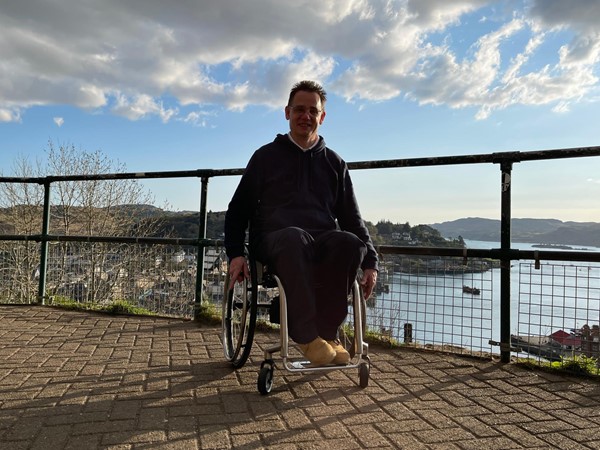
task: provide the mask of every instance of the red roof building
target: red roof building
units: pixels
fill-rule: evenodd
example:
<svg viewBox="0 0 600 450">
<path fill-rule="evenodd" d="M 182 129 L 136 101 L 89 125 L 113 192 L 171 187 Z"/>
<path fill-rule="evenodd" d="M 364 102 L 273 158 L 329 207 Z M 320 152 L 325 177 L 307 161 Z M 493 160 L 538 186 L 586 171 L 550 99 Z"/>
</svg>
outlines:
<svg viewBox="0 0 600 450">
<path fill-rule="evenodd" d="M 579 349 L 581 346 L 581 338 L 580 336 L 568 333 L 563 330 L 559 330 L 551 334 L 550 337 L 553 341 L 557 343 L 562 347 L 566 349 Z"/>
</svg>

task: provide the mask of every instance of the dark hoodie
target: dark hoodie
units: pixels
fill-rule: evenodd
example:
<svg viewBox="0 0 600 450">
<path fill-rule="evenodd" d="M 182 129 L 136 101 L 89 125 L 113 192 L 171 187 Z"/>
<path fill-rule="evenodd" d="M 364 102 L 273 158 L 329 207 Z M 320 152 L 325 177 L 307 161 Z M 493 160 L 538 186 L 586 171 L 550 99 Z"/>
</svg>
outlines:
<svg viewBox="0 0 600 450">
<path fill-rule="evenodd" d="M 362 269 L 377 269 L 377 255 L 359 210 L 347 166 L 338 154 L 326 147 L 324 140 L 321 136 L 318 145 L 304 152 L 285 135 L 278 134 L 274 141 L 255 151 L 248 164 L 229 205 L 225 220 L 225 245 L 227 254 L 230 259 L 244 254 L 244 243 L 246 229 L 250 223 L 250 240 L 259 239 L 265 233 L 293 226 L 301 228 L 315 236 L 324 231 L 339 228 L 353 233 L 367 245 L 367 254 L 362 263 Z"/>
</svg>

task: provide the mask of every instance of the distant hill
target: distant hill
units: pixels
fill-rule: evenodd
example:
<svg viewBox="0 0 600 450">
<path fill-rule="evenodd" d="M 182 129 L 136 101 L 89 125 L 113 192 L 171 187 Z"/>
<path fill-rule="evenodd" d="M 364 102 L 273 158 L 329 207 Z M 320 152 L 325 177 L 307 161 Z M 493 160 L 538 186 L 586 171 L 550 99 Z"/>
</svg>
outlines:
<svg viewBox="0 0 600 450">
<path fill-rule="evenodd" d="M 590 246 L 600 247 L 600 223 L 590 222 L 565 222 L 554 219 L 535 219 L 524 218 L 520 219 L 512 219 L 511 228 L 511 239 L 516 242 L 547 244 Z M 431 227 L 437 230 L 446 238 L 456 238 L 460 236 L 465 239 L 500 242 L 500 220 L 480 218 L 464 218 L 452 221 L 430 224 Z"/>
<path fill-rule="evenodd" d="M 500 220 L 473 217 L 433 224 L 411 227 L 407 224 L 393 224 L 387 221 L 381 221 L 376 224 L 365 222 L 376 245 L 386 244 L 439 246 L 454 245 L 458 238 L 496 242 L 500 242 Z M 526 219 L 512 219 L 511 237 L 514 242 L 523 242 L 537 244 L 571 245 L 600 247 L 600 223 L 590 222 L 565 222 L 555 219 Z M 144 220 L 156 221 L 154 235 L 187 238 L 198 238 L 200 220 L 198 211 L 167 211 L 151 205 L 120 205 L 112 208 L 124 214 Z M 209 211 L 207 215 L 206 237 L 210 239 L 223 240 L 223 234 L 225 211 Z M 20 234 L 10 223 L 8 212 L 10 208 L 0 208 L 0 234 Z M 61 206 L 53 206 L 53 211 L 58 211 Z M 408 238 L 415 241 L 410 244 Z M 41 218 L 41 208 L 39 212 Z"/>
<path fill-rule="evenodd" d="M 199 238 L 200 213 L 196 211 L 167 211 L 152 205 L 140 204 L 123 205 L 116 205 L 112 207 L 113 212 L 136 218 L 140 224 L 147 220 L 153 221 L 154 237 L 161 237 L 166 236 L 184 238 Z M 206 236 L 211 239 L 223 239 L 223 228 L 225 212 L 211 212 L 207 213 Z M 0 208 L 0 234 L 21 234 L 11 223 L 10 218 L 11 208 Z M 55 216 L 62 216 L 62 206 L 52 206 L 51 210 Z M 41 207 L 18 206 L 15 208 L 37 208 L 41 225 L 42 211 Z M 74 207 L 69 210 L 76 215 L 80 208 Z M 132 233 L 137 234 L 134 229 Z M 51 227 L 51 232 L 55 229 Z"/>
<path fill-rule="evenodd" d="M 160 235 L 170 235 L 175 237 L 192 238 L 198 238 L 199 234 L 199 225 L 200 221 L 198 212 L 191 212 L 187 211 L 178 213 L 166 213 L 161 218 L 162 225 L 158 233 Z M 207 212 L 206 237 L 210 239 L 223 240 L 223 233 L 225 212 Z"/>
</svg>

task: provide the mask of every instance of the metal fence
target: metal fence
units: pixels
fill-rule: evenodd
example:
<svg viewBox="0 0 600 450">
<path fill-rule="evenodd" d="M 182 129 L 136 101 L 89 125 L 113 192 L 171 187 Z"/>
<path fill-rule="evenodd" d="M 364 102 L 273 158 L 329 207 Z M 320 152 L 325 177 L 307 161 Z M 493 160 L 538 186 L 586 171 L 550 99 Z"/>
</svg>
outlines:
<svg viewBox="0 0 600 450">
<path fill-rule="evenodd" d="M 493 270 L 490 263 L 479 259 L 465 262 L 462 258 L 412 257 L 395 257 L 383 254 L 376 292 L 367 302 L 368 311 L 367 318 L 368 329 L 383 339 L 407 345 L 422 346 L 439 350 L 473 354 L 489 354 L 493 352 L 490 341 L 500 336 L 494 336 L 493 314 L 494 310 Z"/>
<path fill-rule="evenodd" d="M 364 170 L 470 164 L 496 164 L 500 167 L 501 219 L 501 242 L 498 248 L 480 249 L 438 248 L 414 246 L 378 246 L 382 262 L 378 286 L 368 305 L 367 330 L 383 340 L 439 350 L 481 355 L 498 354 L 505 363 L 514 354 L 536 355 L 545 360 L 581 355 L 597 358 L 600 302 L 599 272 L 600 253 L 577 251 L 530 251 L 513 249 L 511 245 L 511 172 L 513 164 L 527 161 L 600 156 L 600 146 L 572 149 L 359 162 L 349 164 L 351 170 Z M 224 275 L 222 242 L 206 238 L 208 182 L 210 178 L 241 175 L 242 169 L 106 174 L 36 178 L 0 178 L 0 183 L 27 183 L 42 186 L 44 194 L 39 233 L 0 235 L 0 303 L 50 302 L 63 297 L 77 301 L 113 302 L 122 300 L 158 313 L 197 318 L 203 298 L 220 302 Z M 50 225 L 51 186 L 66 182 L 97 182 L 105 179 L 190 178 L 201 179 L 198 239 L 53 234 Z"/>
<path fill-rule="evenodd" d="M 578 264 L 565 263 L 561 264 L 551 263 L 540 264 L 536 267 L 535 263 L 523 262 L 518 265 L 518 291 L 517 334 L 512 336 L 513 345 L 517 347 L 518 352 L 538 356 L 546 360 L 555 361 L 576 357 L 600 358 L 600 265 Z"/>
</svg>

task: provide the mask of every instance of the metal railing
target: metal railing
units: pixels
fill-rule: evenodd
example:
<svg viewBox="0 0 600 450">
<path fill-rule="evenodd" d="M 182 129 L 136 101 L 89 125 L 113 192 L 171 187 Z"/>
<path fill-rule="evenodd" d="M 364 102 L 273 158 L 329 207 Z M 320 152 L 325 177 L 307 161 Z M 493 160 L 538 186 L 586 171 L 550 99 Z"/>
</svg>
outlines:
<svg viewBox="0 0 600 450">
<path fill-rule="evenodd" d="M 162 246 L 194 248 L 197 255 L 193 317 L 197 318 L 200 310 L 205 282 L 205 248 L 218 247 L 223 243 L 206 237 L 208 185 L 210 179 L 217 177 L 240 176 L 244 169 L 206 170 L 59 176 L 36 178 L 0 177 L 0 183 L 34 183 L 42 186 L 44 192 L 41 233 L 0 235 L 0 242 L 10 242 L 28 245 L 35 243 L 39 245 L 39 275 L 37 301 L 42 302 L 47 300 L 49 243 L 82 243 L 87 245 L 102 244 L 144 246 Z M 511 335 L 512 308 L 511 303 L 511 265 L 513 261 L 528 260 L 538 267 L 541 261 L 563 261 L 600 263 L 600 252 L 539 250 L 529 251 L 511 248 L 511 205 L 512 169 L 514 164 L 529 161 L 600 156 L 600 147 L 584 147 L 579 148 L 520 152 L 516 151 L 487 154 L 355 162 L 349 164 L 350 170 L 365 170 L 474 164 L 494 164 L 500 167 L 501 218 L 500 247 L 487 249 L 422 247 L 412 246 L 379 246 L 378 250 L 387 266 L 390 278 L 394 276 L 398 257 L 409 258 L 441 258 L 447 262 L 453 259 L 466 263 L 472 260 L 490 260 L 499 262 L 500 303 L 497 312 L 487 313 L 488 309 L 497 307 L 466 306 L 459 310 L 444 300 L 439 304 L 430 299 L 445 299 L 445 295 L 406 291 L 391 292 L 391 299 L 396 294 L 402 297 L 401 303 L 412 304 L 411 295 L 424 302 L 423 311 L 414 308 L 403 313 L 397 305 L 374 311 L 374 320 L 370 325 L 383 334 L 394 334 L 389 323 L 403 323 L 402 332 L 396 331 L 395 336 L 401 334 L 404 341 L 425 340 L 418 336 L 436 335 L 438 326 L 460 331 L 462 325 L 456 325 L 455 318 L 470 319 L 468 340 L 486 342 L 486 337 L 475 335 L 491 328 L 492 323 L 499 326 L 499 340 L 495 341 L 492 335 L 487 341 L 499 345 L 502 362 L 509 362 L 515 338 Z M 54 184 L 65 182 L 90 182 L 108 180 L 137 180 L 158 178 L 196 178 L 201 180 L 199 223 L 199 231 L 197 239 L 112 236 L 63 235 L 50 233 L 51 189 Z M 459 289 L 464 295 L 462 281 L 458 284 L 438 286 L 441 291 L 449 290 L 456 292 L 448 297 L 453 304 Z M 449 342 L 445 336 L 439 340 L 439 345 L 468 345 L 463 341 L 455 343 L 453 337 L 455 332 L 451 330 Z M 410 270 L 406 276 L 419 277 L 424 274 Z M 483 293 L 489 291 L 488 299 L 492 300 L 492 288 L 483 287 Z M 442 316 L 441 324 L 427 317 Z M 451 310 L 448 314 L 436 313 L 440 308 Z M 383 323 L 386 313 L 392 322 Z M 492 282 L 480 279 L 482 285 Z M 590 302 L 595 307 L 595 297 Z M 400 304 L 399 296 L 395 301 Z"/>
</svg>

